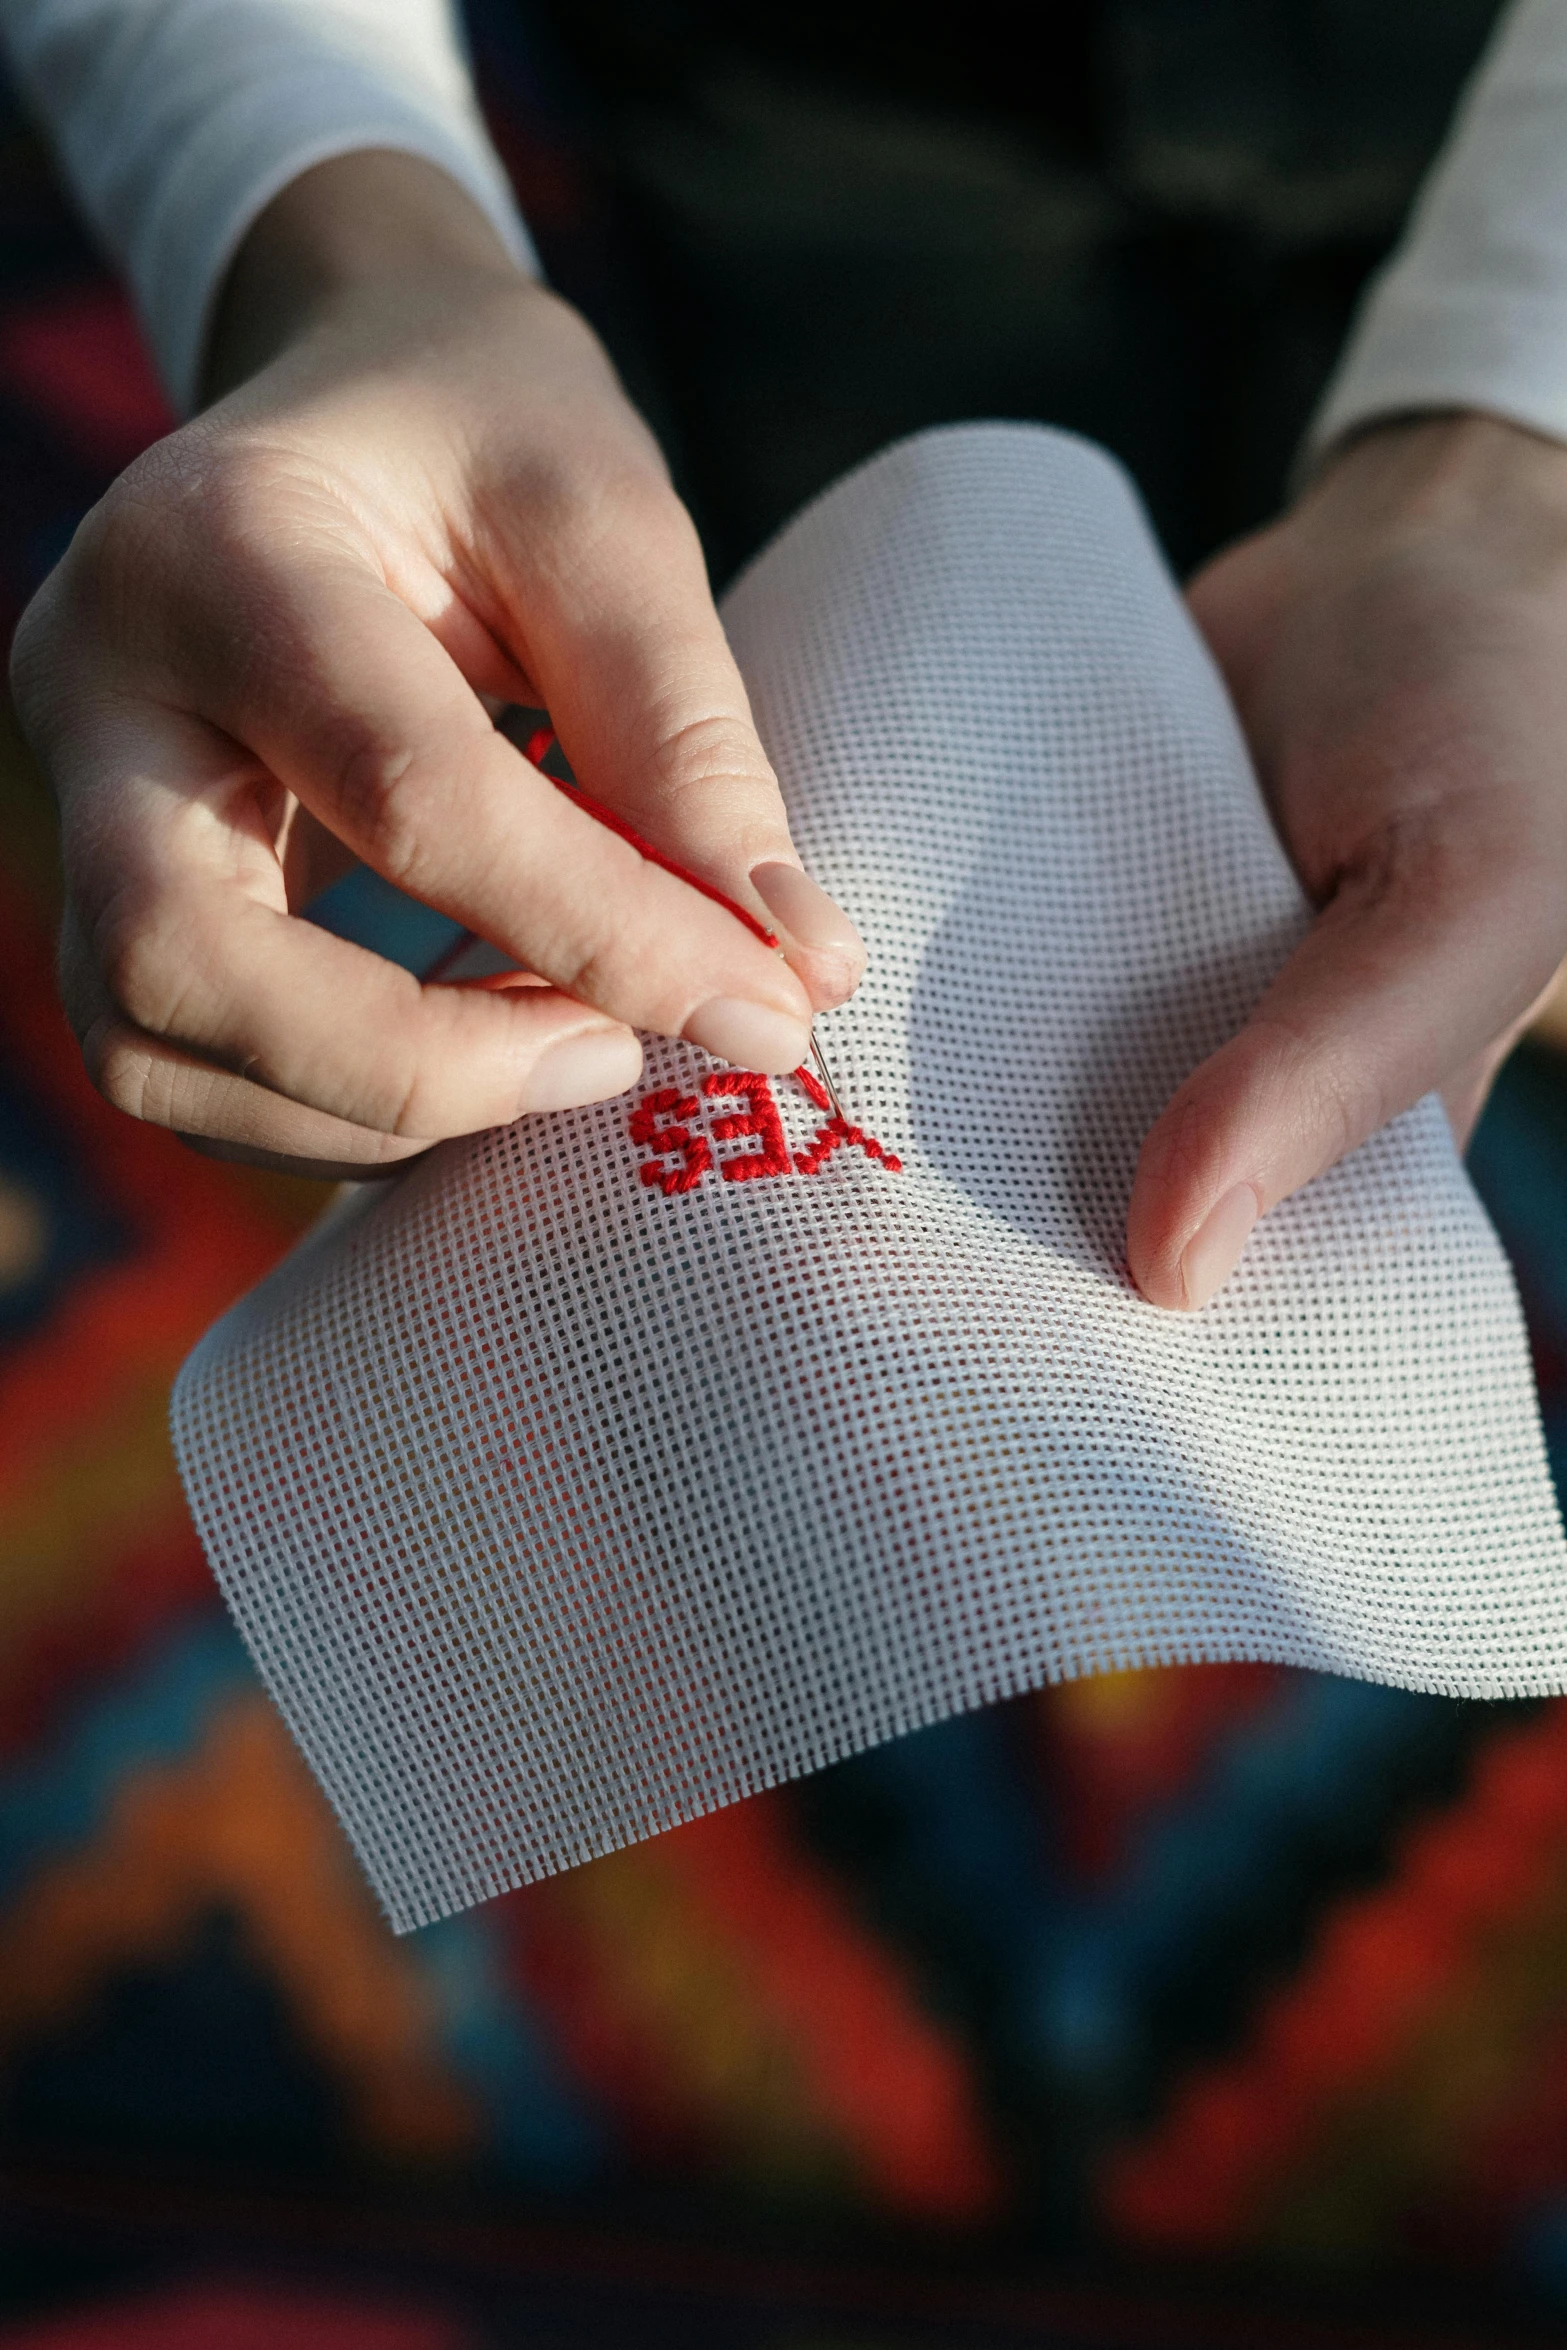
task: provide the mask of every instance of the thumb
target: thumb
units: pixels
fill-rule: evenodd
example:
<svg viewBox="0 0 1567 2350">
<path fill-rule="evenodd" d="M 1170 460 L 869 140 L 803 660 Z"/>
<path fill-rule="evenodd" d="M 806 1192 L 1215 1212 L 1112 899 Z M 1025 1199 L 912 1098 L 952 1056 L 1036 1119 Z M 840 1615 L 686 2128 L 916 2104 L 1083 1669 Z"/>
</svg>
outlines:
<svg viewBox="0 0 1567 2350">
<path fill-rule="evenodd" d="M 1128 1217 L 1128 1262 L 1140 1290 L 1157 1306 L 1195 1311 L 1230 1278 L 1257 1218 L 1465 1067 L 1495 1064 L 1499 1039 L 1522 1023 L 1557 960 L 1546 883 L 1517 851 L 1487 853 L 1427 832 L 1389 842 L 1344 880 L 1243 1030 L 1186 1079 L 1147 1136 L 1140 1156 Z"/>
</svg>

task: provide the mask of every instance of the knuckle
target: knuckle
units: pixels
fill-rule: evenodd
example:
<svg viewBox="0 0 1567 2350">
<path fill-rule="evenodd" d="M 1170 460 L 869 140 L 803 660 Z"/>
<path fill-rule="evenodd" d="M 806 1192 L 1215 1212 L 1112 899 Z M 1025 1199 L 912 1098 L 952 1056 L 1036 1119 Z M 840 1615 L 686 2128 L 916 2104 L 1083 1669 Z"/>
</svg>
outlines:
<svg viewBox="0 0 1567 2350">
<path fill-rule="evenodd" d="M 211 626 L 222 597 L 213 596 L 214 581 L 230 589 L 242 574 L 238 548 L 252 538 L 263 501 L 253 493 L 241 494 L 244 462 L 200 419 L 140 455 L 82 518 L 62 558 L 23 614 L 11 651 L 11 679 L 25 727 L 44 722 L 64 673 L 75 675 L 85 654 L 98 663 L 128 660 L 142 681 L 163 671 L 186 642 Z"/>
<path fill-rule="evenodd" d="M 455 1130 L 462 1120 L 454 1120 L 449 1067 L 432 1068 L 426 1056 L 414 1052 L 400 1071 L 388 1077 L 376 1114 L 365 1122 L 388 1139 L 430 1143 Z"/>
<path fill-rule="evenodd" d="M 204 668 L 233 681 L 288 675 L 287 659 L 310 659 L 317 648 L 291 640 L 287 598 L 278 581 L 341 528 L 341 515 L 296 455 L 200 417 L 137 458 L 83 519 L 55 577 L 72 628 L 136 663 L 136 676 Z M 52 613 L 41 613 L 37 637 L 22 650 L 25 677 L 38 644 L 48 649 Z"/>
<path fill-rule="evenodd" d="M 136 459 L 81 521 L 61 568 L 61 582 L 76 615 L 110 639 L 142 640 L 156 610 L 161 590 L 182 571 L 187 553 L 188 518 L 194 510 L 208 527 L 212 514 L 210 470 L 195 458 L 200 436 L 179 433 Z"/>
<path fill-rule="evenodd" d="M 608 442 L 592 433 L 564 449 L 553 449 L 527 482 L 525 502 L 534 531 L 542 531 L 546 542 L 568 545 L 580 559 L 607 542 L 661 545 L 691 527 L 685 510 L 670 484 L 656 450 L 627 441 Z"/>
<path fill-rule="evenodd" d="M 329 1098 L 313 1091 L 313 1106 L 386 1140 L 389 1149 L 399 1140 L 428 1143 L 454 1130 L 452 1112 L 454 1083 L 459 1089 L 466 1059 L 458 1008 L 427 1000 L 432 992 L 409 979 L 400 1013 L 354 1033 L 349 1061 L 341 1064 Z"/>
<path fill-rule="evenodd" d="M 149 1044 L 121 1022 L 105 1018 L 94 1022 L 81 1039 L 84 1064 L 96 1089 L 111 1106 L 134 1118 L 157 1124 L 170 1124 L 167 1081 L 159 1082 L 158 1064 Z"/>
<path fill-rule="evenodd" d="M 624 582 L 628 569 L 650 582 L 684 578 L 699 586 L 706 581 L 701 550 L 692 519 L 671 485 L 653 441 L 601 432 L 588 417 L 567 437 L 554 436 L 525 459 L 484 522 L 490 558 L 499 576 L 511 575 L 519 607 L 565 594 L 569 604 L 601 583 Z"/>
<path fill-rule="evenodd" d="M 333 738 L 321 745 L 322 768 L 335 812 L 349 838 L 383 875 L 401 888 L 415 887 L 422 862 L 415 753 L 404 743 L 379 731 L 371 719 L 348 713 L 335 720 Z"/>
<path fill-rule="evenodd" d="M 203 1047 L 223 997 L 218 979 L 223 966 L 223 940 L 216 915 L 194 908 L 139 894 L 110 903 L 93 925 L 87 949 L 113 1007 L 148 1036 L 174 1038 Z"/>
<path fill-rule="evenodd" d="M 714 787 L 761 786 L 771 794 L 776 791 L 775 779 L 753 729 L 738 714 L 718 712 L 687 719 L 657 736 L 652 761 L 653 777 L 661 797 L 677 801 L 684 796 L 709 793 Z"/>
<path fill-rule="evenodd" d="M 331 739 L 322 742 L 322 762 L 336 810 L 366 848 L 375 848 L 377 861 L 393 857 L 400 865 L 414 853 L 409 831 L 409 787 L 414 752 L 384 732 L 368 717 L 345 711 L 331 726 Z"/>
<path fill-rule="evenodd" d="M 415 1037 L 403 1043 L 398 1065 L 382 1072 L 364 1124 L 390 1139 L 433 1140 L 442 1127 L 438 1105 L 428 1081 L 426 1061 Z"/>
<path fill-rule="evenodd" d="M 1344 1040 L 1315 1036 L 1301 1023 L 1276 1012 L 1258 1016 L 1252 1024 L 1259 1038 L 1273 1048 L 1268 1105 L 1276 1114 L 1293 1101 L 1297 1120 L 1316 1140 L 1315 1158 L 1321 1168 L 1335 1163 L 1383 1124 L 1393 1105 L 1384 1098 L 1378 1069 Z"/>
<path fill-rule="evenodd" d="M 577 921 L 569 936 L 563 937 L 549 957 L 548 974 L 554 986 L 574 1000 L 630 1017 L 627 1005 L 633 989 L 644 996 L 656 972 L 656 942 L 637 935 L 637 927 L 622 910 L 615 915 L 606 907 L 598 919 L 589 922 Z"/>
<path fill-rule="evenodd" d="M 764 857 L 787 851 L 790 838 L 787 817 L 777 781 L 753 730 L 739 714 L 720 711 L 688 719 L 655 733 L 646 789 L 661 831 L 686 845 L 688 860 L 699 864 L 716 857 L 727 867 L 748 869 Z"/>
<path fill-rule="evenodd" d="M 628 448 L 607 463 L 601 461 L 589 478 L 595 502 L 606 528 L 629 533 L 665 554 L 699 555 L 699 542 L 689 512 L 673 488 L 657 452 Z"/>
<path fill-rule="evenodd" d="M 154 919 L 129 912 L 105 916 L 95 927 L 92 950 L 107 991 L 120 1012 L 137 1027 L 151 1034 L 169 1033 L 175 1025 L 178 1008 L 186 989 L 175 955 L 183 959 L 185 941 L 176 951 L 168 930 Z"/>
<path fill-rule="evenodd" d="M 1352 1067 L 1345 1053 L 1319 1055 L 1313 1069 L 1308 1100 L 1321 1145 L 1318 1155 L 1320 1166 L 1333 1165 L 1383 1124 L 1391 1105 L 1384 1101 L 1380 1088 L 1368 1071 Z"/>
</svg>

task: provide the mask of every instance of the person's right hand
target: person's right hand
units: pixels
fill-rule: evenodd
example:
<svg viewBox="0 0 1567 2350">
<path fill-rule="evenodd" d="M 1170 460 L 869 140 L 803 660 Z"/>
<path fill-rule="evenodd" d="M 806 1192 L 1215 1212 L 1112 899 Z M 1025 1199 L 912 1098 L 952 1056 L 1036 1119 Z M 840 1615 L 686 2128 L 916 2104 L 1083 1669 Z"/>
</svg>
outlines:
<svg viewBox="0 0 1567 2350">
<path fill-rule="evenodd" d="M 1289 514 L 1209 562 L 1189 588 L 1189 603 L 1229 686 L 1281 838 L 1317 917 L 1237 1034 L 1187 1076 L 1145 1139 L 1129 1209 L 1127 1257 L 1141 1292 L 1160 1307 L 1201 1309 L 1229 1277 L 1258 1218 L 1430 1092 L 1440 1090 L 1462 1147 L 1503 1057 L 1557 984 L 1567 947 L 1567 448 L 1495 416 L 1456 413 L 1385 420 L 1333 454 Z"/>
<path fill-rule="evenodd" d="M 236 389 L 133 465 L 92 513 L 23 618 L 12 665 L 19 714 L 60 804 L 68 898 L 61 953 L 65 1002 L 95 1082 L 118 1106 L 236 1155 L 343 1173 L 368 1174 L 447 1136 L 622 1092 L 639 1074 L 638 1028 L 687 1038 L 730 1063 L 777 1073 L 805 1057 L 811 1019 L 858 984 L 864 951 L 850 921 L 800 870 L 781 800 L 710 597 L 697 538 L 651 439 L 581 319 L 511 265 L 485 220 L 443 174 L 414 159 L 372 153 L 318 166 L 277 198 L 240 253 L 218 329 L 217 368 Z M 495 994 L 427 985 L 296 915 L 353 856 L 505 950 L 549 985 Z M 575 806 L 496 731 L 483 698 L 546 705 L 582 788 L 779 934 L 783 954 Z"/>
</svg>

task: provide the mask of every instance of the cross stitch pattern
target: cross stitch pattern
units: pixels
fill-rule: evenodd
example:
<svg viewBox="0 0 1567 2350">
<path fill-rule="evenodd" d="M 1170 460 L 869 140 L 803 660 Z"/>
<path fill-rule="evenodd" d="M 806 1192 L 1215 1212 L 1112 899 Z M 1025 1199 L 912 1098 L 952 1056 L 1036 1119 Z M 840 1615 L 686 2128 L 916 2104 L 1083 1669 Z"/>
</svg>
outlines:
<svg viewBox="0 0 1567 2350">
<path fill-rule="evenodd" d="M 670 1196 L 692 1190 L 711 1175 L 728 1182 L 819 1172 L 838 1148 L 856 1148 L 894 1174 L 902 1171 L 902 1161 L 871 1136 L 832 1112 L 830 1097 L 816 1075 L 804 1066 L 794 1071 L 788 1083 L 826 1116 L 801 1149 L 790 1150 L 772 1080 L 759 1073 L 714 1070 L 703 1079 L 700 1094 L 683 1094 L 679 1086 L 655 1088 L 641 1095 L 627 1120 L 628 1136 L 652 1155 L 638 1171 L 641 1182 Z M 725 1112 L 711 1122 L 711 1135 L 718 1143 L 754 1135 L 762 1147 L 726 1155 L 716 1163 L 709 1139 L 679 1121 L 697 1119 L 702 1106 L 728 1100 L 744 1101 L 745 1110 Z"/>
</svg>

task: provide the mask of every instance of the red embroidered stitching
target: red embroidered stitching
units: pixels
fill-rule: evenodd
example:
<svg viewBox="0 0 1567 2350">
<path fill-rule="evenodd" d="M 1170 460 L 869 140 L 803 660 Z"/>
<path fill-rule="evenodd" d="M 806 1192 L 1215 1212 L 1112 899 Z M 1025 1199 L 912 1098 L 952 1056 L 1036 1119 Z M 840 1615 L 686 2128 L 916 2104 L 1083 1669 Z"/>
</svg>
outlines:
<svg viewBox="0 0 1567 2350">
<path fill-rule="evenodd" d="M 808 1176 L 816 1174 L 837 1149 L 847 1146 L 858 1147 L 869 1158 L 880 1161 L 891 1174 L 904 1171 L 901 1159 L 885 1150 L 879 1142 L 858 1126 L 852 1126 L 844 1119 L 834 1116 L 820 1129 L 805 1153 L 797 1156 L 794 1163 L 800 1174 Z"/>
<path fill-rule="evenodd" d="M 902 1159 L 889 1153 L 873 1138 L 834 1114 L 818 1132 L 805 1154 L 798 1155 L 794 1163 L 799 1172 L 806 1175 L 815 1174 L 835 1150 L 846 1144 L 861 1148 L 869 1158 L 881 1161 L 890 1173 L 903 1172 Z M 815 1106 L 826 1113 L 832 1109 L 831 1099 L 817 1075 L 803 1064 L 792 1073 Z"/>
<path fill-rule="evenodd" d="M 631 1141 L 654 1151 L 660 1159 L 680 1153 L 682 1164 L 669 1169 L 654 1161 L 639 1168 L 640 1182 L 649 1187 L 659 1186 L 667 1197 L 696 1188 L 712 1165 L 712 1152 L 705 1136 L 693 1135 L 683 1123 L 659 1127 L 658 1119 L 670 1116 L 677 1120 L 696 1117 L 700 1108 L 696 1096 L 683 1095 L 678 1088 L 663 1088 L 643 1098 L 632 1111 L 627 1125 Z"/>
<path fill-rule="evenodd" d="M 761 1073 L 721 1070 L 702 1079 L 702 1096 L 711 1101 L 731 1098 L 745 1102 L 745 1110 L 725 1112 L 712 1119 L 712 1135 L 719 1142 L 755 1137 L 763 1147 L 716 1161 L 723 1181 L 736 1182 L 797 1172 L 805 1177 L 816 1175 L 839 1148 L 857 1148 L 895 1174 L 903 1171 L 903 1161 L 861 1128 L 834 1114 L 820 1127 L 806 1151 L 792 1156 L 769 1079 Z M 684 1121 L 699 1116 L 699 1099 L 672 1086 L 649 1093 L 630 1113 L 627 1130 L 633 1142 L 654 1152 L 655 1160 L 638 1169 L 641 1182 L 670 1196 L 695 1189 L 716 1164 L 708 1140 L 682 1123 L 659 1124 L 660 1120 Z M 814 1074 L 802 1068 L 793 1073 L 816 1108 L 830 1108 L 829 1098 Z M 678 1156 L 681 1163 L 671 1168 L 657 1162 Z"/>
<path fill-rule="evenodd" d="M 711 1100 L 732 1097 L 746 1101 L 746 1111 L 725 1113 L 713 1119 L 711 1131 L 716 1142 L 755 1136 L 762 1143 L 761 1151 L 740 1153 L 718 1162 L 723 1181 L 736 1182 L 791 1172 L 792 1158 L 769 1081 L 759 1073 L 720 1070 L 703 1079 L 702 1093 Z"/>
</svg>

